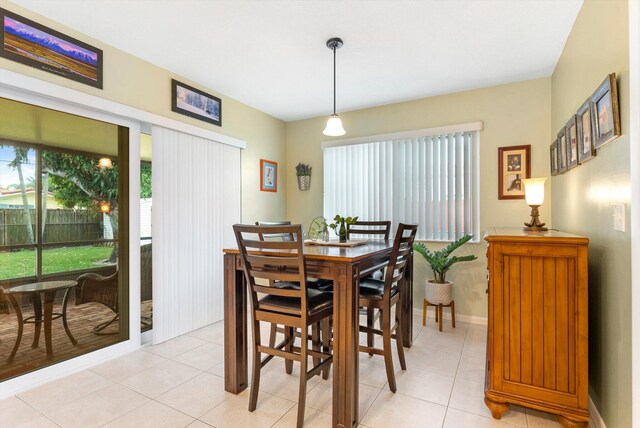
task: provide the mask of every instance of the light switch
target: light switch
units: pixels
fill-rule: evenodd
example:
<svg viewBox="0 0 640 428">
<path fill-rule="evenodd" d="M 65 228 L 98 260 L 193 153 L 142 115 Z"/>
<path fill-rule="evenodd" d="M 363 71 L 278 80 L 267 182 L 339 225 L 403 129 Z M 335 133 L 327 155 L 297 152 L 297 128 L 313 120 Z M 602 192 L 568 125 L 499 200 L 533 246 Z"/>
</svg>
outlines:
<svg viewBox="0 0 640 428">
<path fill-rule="evenodd" d="M 613 207 L 613 227 L 615 231 L 625 232 L 625 204 L 614 204 Z"/>
</svg>

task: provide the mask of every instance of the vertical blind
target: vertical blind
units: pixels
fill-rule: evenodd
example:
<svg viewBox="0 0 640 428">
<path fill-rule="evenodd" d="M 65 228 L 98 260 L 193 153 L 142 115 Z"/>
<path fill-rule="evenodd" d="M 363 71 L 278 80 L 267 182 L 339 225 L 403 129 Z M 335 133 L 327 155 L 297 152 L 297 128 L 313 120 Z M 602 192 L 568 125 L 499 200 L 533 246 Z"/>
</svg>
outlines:
<svg viewBox="0 0 640 428">
<path fill-rule="evenodd" d="M 344 216 L 357 216 L 362 220 L 392 220 L 394 231 L 399 222 L 419 225 L 417 239 L 451 241 L 470 233 L 477 238 L 479 232 L 477 166 L 478 130 L 446 134 L 357 144 L 324 148 L 324 217 L 331 219 L 337 214 Z"/>
<path fill-rule="evenodd" d="M 154 327 L 153 342 L 158 343 L 223 319 L 223 246 L 234 246 L 232 226 L 241 220 L 240 183 L 240 149 L 227 145 L 160 127 L 152 127 L 153 176 L 153 208 L 152 213 L 153 235 L 153 323 Z"/>
</svg>

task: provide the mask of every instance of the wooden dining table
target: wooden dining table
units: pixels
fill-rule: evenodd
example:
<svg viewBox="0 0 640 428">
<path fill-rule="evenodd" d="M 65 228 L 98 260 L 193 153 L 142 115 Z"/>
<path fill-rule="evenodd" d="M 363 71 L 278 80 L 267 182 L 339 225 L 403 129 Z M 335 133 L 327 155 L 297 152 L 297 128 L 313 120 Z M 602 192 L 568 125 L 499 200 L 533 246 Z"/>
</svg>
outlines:
<svg viewBox="0 0 640 428">
<path fill-rule="evenodd" d="M 393 244 L 393 240 L 369 240 L 366 244 L 353 247 L 343 247 L 304 245 L 307 277 L 333 280 L 334 285 L 333 314 L 333 427 L 352 427 L 358 425 L 358 396 L 359 376 L 358 372 L 359 350 L 359 279 L 387 265 Z M 237 394 L 248 387 L 247 353 L 248 321 L 247 312 L 248 288 L 245 281 L 239 249 L 228 248 L 224 250 L 224 339 L 225 351 L 224 370 L 226 391 Z M 413 258 L 411 254 L 400 291 L 400 309 L 402 313 L 402 335 L 404 346 L 410 347 L 412 342 L 412 330 Z"/>
</svg>

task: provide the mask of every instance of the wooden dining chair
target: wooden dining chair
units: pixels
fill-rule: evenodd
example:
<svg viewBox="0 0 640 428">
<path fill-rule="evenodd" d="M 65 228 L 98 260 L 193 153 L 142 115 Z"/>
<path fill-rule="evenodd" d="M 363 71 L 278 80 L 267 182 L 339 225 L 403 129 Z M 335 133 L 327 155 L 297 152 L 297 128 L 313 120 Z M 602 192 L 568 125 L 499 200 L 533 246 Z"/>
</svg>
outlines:
<svg viewBox="0 0 640 428">
<path fill-rule="evenodd" d="M 234 232 L 242 260 L 244 273 L 249 289 L 251 308 L 252 331 L 253 369 L 249 403 L 249 411 L 256 410 L 260 379 L 260 370 L 275 356 L 283 357 L 287 361 L 297 361 L 301 365 L 298 404 L 297 427 L 303 427 L 307 380 L 323 371 L 323 377 L 327 378 L 332 358 L 329 348 L 329 334 L 320 335 L 321 324 L 327 325 L 333 310 L 333 293 L 312 289 L 307 286 L 301 225 L 281 226 L 265 226 L 233 225 Z M 284 325 L 286 334 L 284 340 L 275 346 L 262 345 L 260 334 L 260 321 Z M 292 234 L 294 241 L 282 241 L 256 240 L 254 235 L 268 233 Z M 293 329 L 300 329 L 300 346 L 294 346 L 295 337 Z M 312 349 L 309 349 L 308 326 L 312 327 Z M 269 285 L 260 285 L 255 281 L 259 279 L 268 281 Z M 312 357 L 313 367 L 308 371 L 308 357 Z M 292 365 L 287 367 L 287 372 L 291 373 Z M 263 360 L 261 353 L 268 354 Z"/>
<path fill-rule="evenodd" d="M 359 327 L 359 331 L 382 336 L 382 349 L 376 348 L 367 342 L 367 346 L 360 346 L 360 351 L 384 356 L 386 370 L 390 390 L 395 393 L 396 387 L 391 348 L 391 338 L 395 339 L 399 356 L 401 368 L 406 371 L 406 365 L 402 340 L 402 322 L 412 322 L 412 320 L 402 320 L 402 312 L 398 306 L 395 311 L 395 323 L 391 319 L 391 310 L 398 303 L 408 260 L 411 255 L 413 244 L 418 226 L 400 223 L 398 228 L 384 277 L 384 281 L 371 278 L 364 278 L 360 280 L 359 295 L 359 305 L 368 309 L 378 309 L 381 315 L 381 329 L 376 329 L 369 325 Z"/>
</svg>

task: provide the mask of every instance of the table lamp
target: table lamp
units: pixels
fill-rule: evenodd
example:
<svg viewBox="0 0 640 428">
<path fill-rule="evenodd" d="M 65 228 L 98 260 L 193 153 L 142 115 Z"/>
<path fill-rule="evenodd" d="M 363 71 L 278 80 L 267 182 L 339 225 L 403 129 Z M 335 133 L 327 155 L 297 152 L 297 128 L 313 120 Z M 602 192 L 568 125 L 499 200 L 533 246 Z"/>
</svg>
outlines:
<svg viewBox="0 0 640 428">
<path fill-rule="evenodd" d="M 525 189 L 525 198 L 527 203 L 531 208 L 531 218 L 529 223 L 524 223 L 526 227 L 523 229 L 527 231 L 545 231 L 549 230 L 545 227 L 545 223 L 541 223 L 539 219 L 539 213 L 538 208 L 544 201 L 544 184 L 547 178 L 532 178 L 528 179 L 524 179 L 523 181 Z"/>
</svg>

